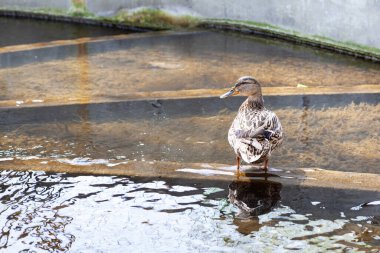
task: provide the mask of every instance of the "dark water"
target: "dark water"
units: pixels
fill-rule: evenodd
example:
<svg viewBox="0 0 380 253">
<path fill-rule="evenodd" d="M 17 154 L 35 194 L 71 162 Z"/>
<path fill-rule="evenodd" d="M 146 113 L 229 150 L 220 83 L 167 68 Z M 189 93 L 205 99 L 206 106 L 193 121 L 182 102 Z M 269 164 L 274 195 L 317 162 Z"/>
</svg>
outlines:
<svg viewBox="0 0 380 253">
<path fill-rule="evenodd" d="M 34 43 L 54 41 L 57 40 L 66 40 L 87 37 L 105 36 L 110 35 L 123 34 L 128 32 L 122 30 L 110 28 L 104 28 L 96 26 L 81 25 L 58 22 L 54 22 L 22 18 L 18 18 L 0 17 L 0 30 L 2 33 L 0 41 L 0 47 L 15 45 Z"/>
<path fill-rule="evenodd" d="M 0 249 L 5 252 L 118 252 L 122 251 L 145 252 L 211 252 L 239 252 L 288 251 L 317 252 L 331 250 L 339 252 L 378 252 L 380 248 L 379 206 L 357 207 L 365 201 L 372 201 L 380 198 L 379 192 L 304 188 L 286 185 L 272 180 L 260 180 L 223 182 L 203 180 L 197 181 L 182 179 L 135 178 L 102 176 L 77 176 L 62 174 L 47 174 L 43 172 L 25 172 L 3 171 L 0 176 Z"/>
</svg>

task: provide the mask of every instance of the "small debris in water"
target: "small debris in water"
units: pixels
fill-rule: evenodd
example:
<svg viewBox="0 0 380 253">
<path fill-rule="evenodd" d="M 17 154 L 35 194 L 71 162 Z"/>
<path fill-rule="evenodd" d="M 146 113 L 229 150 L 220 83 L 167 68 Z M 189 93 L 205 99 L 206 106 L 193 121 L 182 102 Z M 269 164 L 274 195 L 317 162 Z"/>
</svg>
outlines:
<svg viewBox="0 0 380 253">
<path fill-rule="evenodd" d="M 303 85 L 305 84 L 298 83 L 297 86 L 297 88 L 306 88 L 309 86 Z"/>
</svg>

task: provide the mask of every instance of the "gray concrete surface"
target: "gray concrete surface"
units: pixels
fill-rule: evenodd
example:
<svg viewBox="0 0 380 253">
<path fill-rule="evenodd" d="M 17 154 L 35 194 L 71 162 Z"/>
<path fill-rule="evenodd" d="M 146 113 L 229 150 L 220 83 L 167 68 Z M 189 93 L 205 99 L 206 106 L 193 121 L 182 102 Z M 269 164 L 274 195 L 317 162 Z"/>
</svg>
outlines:
<svg viewBox="0 0 380 253">
<path fill-rule="evenodd" d="M 351 0 L 294 0 L 278 1 L 270 0 L 266 1 L 258 0 L 237 0 L 233 1 L 225 0 L 180 0 L 176 1 L 166 0 L 145 0 L 141 1 L 119 0 L 110 0 L 106 1 L 98 0 L 87 1 L 89 10 L 98 14 L 109 15 L 123 9 L 132 9 L 142 7 L 149 7 L 163 9 L 173 13 L 184 14 L 189 14 L 207 18 L 229 19 L 262 22 L 307 34 L 325 36 L 341 41 L 351 41 L 380 48 L 380 4 L 380 0 L 363 0 L 359 1 Z"/>
<path fill-rule="evenodd" d="M 60 9 L 69 9 L 71 5 L 71 0 L 0 0 L 0 8 L 9 9 L 15 8 L 19 9 L 26 8 L 42 8 L 47 9 L 45 8 Z"/>
<path fill-rule="evenodd" d="M 225 0 L 179 0 L 175 1 L 169 0 L 92 0 L 87 2 L 87 6 L 90 12 L 93 12 L 99 15 L 112 15 L 123 9 L 131 10 L 144 7 L 162 9 L 175 14 L 188 14 L 206 18 L 228 19 L 261 22 L 300 32 L 306 34 L 323 36 L 342 41 L 350 41 L 369 46 L 380 48 L 380 14 L 380 0 L 362 0 L 358 1 L 352 0 L 294 0 L 278 1 L 270 0 L 266 1 L 258 0 L 237 0 L 233 1 Z M 71 1 L 67 0 L 0 0 L 0 7 L 30 7 L 69 8 Z"/>
</svg>

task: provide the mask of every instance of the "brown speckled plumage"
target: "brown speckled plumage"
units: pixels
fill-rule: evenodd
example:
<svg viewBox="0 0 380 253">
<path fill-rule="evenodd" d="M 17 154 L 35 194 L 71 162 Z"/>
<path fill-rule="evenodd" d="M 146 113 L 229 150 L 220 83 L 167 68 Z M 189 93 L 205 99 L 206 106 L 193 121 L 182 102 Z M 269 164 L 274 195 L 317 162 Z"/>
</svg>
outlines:
<svg viewBox="0 0 380 253">
<path fill-rule="evenodd" d="M 229 143 L 234 150 L 236 154 L 240 156 L 246 163 L 258 163 L 262 162 L 271 155 L 271 153 L 282 141 L 283 137 L 281 124 L 275 113 L 269 110 L 264 107 L 260 108 L 251 105 L 249 99 L 248 99 L 240 106 L 239 111 L 230 128 L 228 134 L 228 139 Z M 252 132 L 264 125 L 264 129 L 272 132 L 271 138 L 267 139 L 262 135 L 255 137 L 238 138 L 235 133 L 235 132 L 239 130 Z"/>
<path fill-rule="evenodd" d="M 276 114 L 264 107 L 260 84 L 253 77 L 241 77 L 232 89 L 224 95 L 221 96 L 221 98 L 237 94 L 249 96 L 240 107 L 238 113 L 233 122 L 228 132 L 228 139 L 229 143 L 234 150 L 238 158 L 242 159 L 247 163 L 259 163 L 267 161 L 271 155 L 272 151 L 280 145 L 283 139 L 283 132 L 281 124 Z M 265 164 L 263 169 L 267 169 Z"/>
</svg>

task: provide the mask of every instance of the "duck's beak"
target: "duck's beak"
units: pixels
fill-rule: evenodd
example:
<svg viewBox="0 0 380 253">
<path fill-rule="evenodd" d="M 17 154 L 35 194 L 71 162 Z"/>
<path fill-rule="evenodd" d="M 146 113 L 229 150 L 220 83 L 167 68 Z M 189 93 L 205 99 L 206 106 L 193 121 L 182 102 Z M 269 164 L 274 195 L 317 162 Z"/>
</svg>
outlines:
<svg viewBox="0 0 380 253">
<path fill-rule="evenodd" d="M 230 90 L 224 94 L 219 97 L 222 99 L 235 95 L 239 93 L 235 88 L 235 86 L 230 89 L 232 90 Z"/>
</svg>

